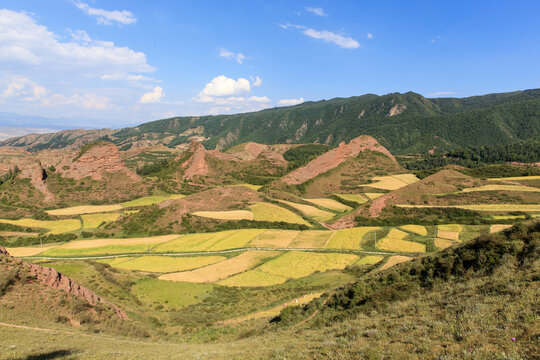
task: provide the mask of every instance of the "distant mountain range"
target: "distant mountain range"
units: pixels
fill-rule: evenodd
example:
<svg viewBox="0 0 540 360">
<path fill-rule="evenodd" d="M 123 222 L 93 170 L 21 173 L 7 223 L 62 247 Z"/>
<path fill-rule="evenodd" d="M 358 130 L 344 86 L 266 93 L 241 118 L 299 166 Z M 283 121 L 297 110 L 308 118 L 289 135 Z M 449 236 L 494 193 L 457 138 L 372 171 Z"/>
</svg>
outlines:
<svg viewBox="0 0 540 360">
<path fill-rule="evenodd" d="M 388 94 L 381 96 L 370 94 L 355 97 L 309 102 L 294 106 L 269 109 L 258 112 L 230 115 L 191 117 L 176 117 L 145 123 L 139 126 L 107 131 L 99 130 L 102 139 L 112 141 L 124 150 L 140 142 L 147 144 L 160 144 L 173 147 L 196 140 L 201 141 L 207 149 L 223 149 L 249 141 L 266 144 L 287 143 L 321 143 L 334 146 L 364 134 L 373 136 L 394 154 L 425 153 L 429 151 L 441 152 L 465 146 L 503 144 L 540 136 L 540 89 L 528 90 L 484 95 L 465 98 L 426 98 L 414 92 Z M 49 135 L 13 138 L 0 144 L 23 147 L 32 151 L 49 148 L 61 148 L 95 141 L 98 134 L 91 131 L 79 132 L 75 135 L 68 131 L 62 131 L 53 136 Z"/>
</svg>

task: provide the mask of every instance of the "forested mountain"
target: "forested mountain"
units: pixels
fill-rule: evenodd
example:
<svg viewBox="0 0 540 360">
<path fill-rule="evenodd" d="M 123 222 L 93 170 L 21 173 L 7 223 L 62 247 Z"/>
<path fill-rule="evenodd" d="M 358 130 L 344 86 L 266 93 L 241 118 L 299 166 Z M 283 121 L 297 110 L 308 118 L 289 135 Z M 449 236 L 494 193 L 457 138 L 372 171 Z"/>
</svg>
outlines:
<svg viewBox="0 0 540 360">
<path fill-rule="evenodd" d="M 383 96 L 368 94 L 363 96 L 308 102 L 295 106 L 269 109 L 257 112 L 232 115 L 170 118 L 146 123 L 139 126 L 113 131 L 101 137 L 115 143 L 125 149 L 140 141 L 159 143 L 172 147 L 187 142 L 195 135 L 208 148 L 224 149 L 237 144 L 249 141 L 268 144 L 285 143 L 319 143 L 334 146 L 363 134 L 374 136 L 381 144 L 396 154 L 424 153 L 430 151 L 443 152 L 467 146 L 484 146 L 499 145 L 540 136 L 540 89 L 462 98 L 426 98 L 413 92 L 388 94 Z M 6 140 L 1 145 L 20 146 L 30 150 L 65 147 L 75 143 L 85 143 L 88 135 L 74 136 L 68 131 L 53 136 L 36 135 Z"/>
</svg>

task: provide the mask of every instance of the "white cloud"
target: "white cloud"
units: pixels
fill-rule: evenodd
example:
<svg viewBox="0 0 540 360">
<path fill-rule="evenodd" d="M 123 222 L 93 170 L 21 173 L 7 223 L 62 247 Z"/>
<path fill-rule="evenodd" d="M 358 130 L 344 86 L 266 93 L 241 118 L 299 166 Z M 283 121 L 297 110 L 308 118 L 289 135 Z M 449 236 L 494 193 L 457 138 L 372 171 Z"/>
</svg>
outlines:
<svg viewBox="0 0 540 360">
<path fill-rule="evenodd" d="M 293 28 L 300 29 L 304 35 L 327 42 L 333 43 L 343 48 L 350 49 L 355 49 L 360 47 L 360 43 L 351 37 L 346 36 L 339 34 L 334 33 L 330 31 L 324 30 L 320 31 L 300 25 L 286 24 L 287 25 L 277 24 L 281 27 L 285 29 L 292 27 Z"/>
<path fill-rule="evenodd" d="M 300 104 L 304 102 L 305 101 L 303 97 L 298 98 L 300 99 L 283 99 L 278 101 L 278 105 L 286 106 L 290 106 Z"/>
<path fill-rule="evenodd" d="M 18 70 L 25 67 L 30 70 L 41 72 L 45 69 L 50 73 L 55 71 L 64 74 L 72 72 L 78 76 L 91 76 L 98 77 L 104 74 L 120 72 L 141 73 L 152 72 L 156 69 L 148 64 L 144 53 L 134 51 L 127 47 L 116 47 L 113 42 L 99 41 L 91 39 L 85 31 L 70 32 L 73 40 L 68 42 L 60 42 L 58 37 L 44 26 L 37 24 L 35 20 L 26 13 L 2 9 L 0 13 L 0 62 L 6 71 L 10 65 Z"/>
<path fill-rule="evenodd" d="M 246 58 L 244 54 L 240 53 L 235 53 L 230 51 L 223 48 L 220 48 L 220 52 L 219 56 L 222 57 L 224 57 L 230 60 L 230 59 L 234 59 L 240 64 L 242 64 L 244 59 Z"/>
<path fill-rule="evenodd" d="M 102 80 L 119 81 L 139 81 L 156 82 L 160 83 L 162 81 L 158 80 L 154 79 L 155 78 L 145 76 L 140 74 L 136 75 L 124 72 L 119 72 L 117 73 L 109 74 L 105 74 L 100 77 Z"/>
<path fill-rule="evenodd" d="M 318 16 L 319 16 L 323 17 L 328 16 L 321 7 L 316 8 L 310 7 L 306 7 L 305 9 L 309 12 Z"/>
<path fill-rule="evenodd" d="M 91 8 L 88 4 L 78 1 L 73 1 L 74 5 L 78 8 L 83 11 L 88 15 L 92 16 L 96 16 L 98 24 L 110 25 L 114 22 L 124 25 L 135 23 L 137 20 L 135 16 L 131 12 L 126 10 L 120 11 L 108 11 L 103 9 Z"/>
<path fill-rule="evenodd" d="M 138 102 L 144 104 L 152 103 L 156 103 L 160 101 L 160 100 L 164 95 L 163 90 L 161 87 L 157 86 L 153 89 L 153 91 L 143 94 Z"/>
<path fill-rule="evenodd" d="M 371 33 L 367 33 L 367 36 L 366 34 L 367 39 L 373 39 L 373 34 Z"/>
<path fill-rule="evenodd" d="M 249 80 L 243 78 L 239 78 L 235 80 L 222 75 L 216 77 L 206 84 L 205 88 L 200 92 L 199 97 L 203 102 L 210 102 L 215 97 L 219 97 L 236 96 L 245 94 L 250 92 L 251 88 L 251 85 Z M 210 101 L 204 101 L 204 99 L 210 99 Z"/>
<path fill-rule="evenodd" d="M 105 110 L 110 108 L 110 99 L 104 96 L 96 94 L 82 94 L 84 95 L 75 94 L 69 97 L 67 97 L 61 94 L 54 94 L 47 98 L 43 99 L 41 104 L 48 107 L 69 106 L 67 105 L 83 108 L 89 110 Z"/>
<path fill-rule="evenodd" d="M 440 96 L 453 95 L 456 93 L 452 91 L 440 91 L 438 92 L 434 92 L 429 94 L 428 96 Z"/>
<path fill-rule="evenodd" d="M 21 97 L 25 99 L 23 100 L 30 101 L 37 100 L 43 98 L 47 94 L 48 90 L 43 86 L 39 85 L 35 82 L 23 77 L 13 77 L 10 81 L 7 87 L 0 95 L 0 97 L 5 98 L 16 98 Z"/>
<path fill-rule="evenodd" d="M 254 80 L 251 76 L 252 86 L 255 87 L 260 87 L 262 84 L 262 79 L 258 76 L 257 75 L 255 79 Z"/>
</svg>

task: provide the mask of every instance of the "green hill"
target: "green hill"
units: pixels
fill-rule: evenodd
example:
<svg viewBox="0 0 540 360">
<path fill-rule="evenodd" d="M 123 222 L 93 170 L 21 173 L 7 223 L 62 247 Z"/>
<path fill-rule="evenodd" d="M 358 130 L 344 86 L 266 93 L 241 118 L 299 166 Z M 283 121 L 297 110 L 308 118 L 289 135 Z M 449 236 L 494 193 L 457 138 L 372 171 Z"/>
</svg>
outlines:
<svg viewBox="0 0 540 360">
<path fill-rule="evenodd" d="M 107 134 L 101 139 L 109 140 L 123 147 L 143 139 L 153 139 L 166 145 L 173 146 L 189 141 L 189 137 L 195 133 L 206 138 L 205 147 L 222 149 L 241 143 L 250 141 L 269 144 L 282 143 L 323 143 L 333 146 L 363 134 L 373 136 L 394 154 L 405 154 L 426 152 L 435 148 L 442 152 L 465 146 L 483 146 L 503 144 L 540 136 L 540 89 L 529 90 L 461 98 L 426 98 L 413 92 L 395 93 L 379 96 L 371 94 L 347 98 L 337 98 L 315 102 L 307 102 L 295 106 L 269 109 L 257 112 L 232 115 L 189 117 L 177 117 L 150 122 L 134 127 L 121 129 Z M 0 145 L 20 146 L 32 150 L 67 146 L 77 139 L 84 142 L 84 137 L 69 137 L 65 133 L 60 136 L 45 136 L 16 138 L 4 141 Z"/>
</svg>

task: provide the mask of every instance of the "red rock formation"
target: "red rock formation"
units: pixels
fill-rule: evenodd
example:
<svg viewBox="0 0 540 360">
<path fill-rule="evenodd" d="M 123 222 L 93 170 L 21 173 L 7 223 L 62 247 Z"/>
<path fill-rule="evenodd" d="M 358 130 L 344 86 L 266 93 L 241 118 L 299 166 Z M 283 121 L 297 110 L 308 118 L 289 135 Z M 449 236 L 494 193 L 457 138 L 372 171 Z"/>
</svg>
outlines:
<svg viewBox="0 0 540 360">
<path fill-rule="evenodd" d="M 329 151 L 321 155 L 302 167 L 295 170 L 283 177 L 283 181 L 290 185 L 303 183 L 311 179 L 336 167 L 345 161 L 349 157 L 357 157 L 362 151 L 369 150 L 379 152 L 387 156 L 397 163 L 396 159 L 386 148 L 379 144 L 374 137 L 363 135 L 350 141 L 348 144 L 342 143 L 336 148 Z"/>
<path fill-rule="evenodd" d="M 187 180 L 191 180 L 195 176 L 201 176 L 208 175 L 208 166 L 205 159 L 206 155 L 205 147 L 201 144 L 193 141 L 190 146 L 189 151 L 193 153 L 190 158 L 185 162 L 182 165 L 183 168 L 187 166 L 187 168 L 184 173 L 183 179 Z"/>
<path fill-rule="evenodd" d="M 95 180 L 102 180 L 104 173 L 119 173 L 124 175 L 135 181 L 140 180 L 139 176 L 134 173 L 126 167 L 120 156 L 117 146 L 111 143 L 105 142 L 101 142 L 93 145 L 72 161 L 67 163 L 62 163 L 57 166 L 58 170 L 64 175 L 78 180 L 86 177 L 90 177 Z"/>
<path fill-rule="evenodd" d="M 119 307 L 104 299 L 90 290 L 78 284 L 69 278 L 64 276 L 53 268 L 42 267 L 38 265 L 25 262 L 14 258 L 0 245 L 0 254 L 7 257 L 7 262 L 10 263 L 19 264 L 26 267 L 32 276 L 41 283 L 52 288 L 66 292 L 84 300 L 93 305 L 100 303 L 106 304 L 113 309 L 118 317 L 122 319 L 128 319 L 127 314 L 121 309 Z"/>
<path fill-rule="evenodd" d="M 25 164 L 21 170 L 21 176 L 30 179 L 31 184 L 39 191 L 46 196 L 44 202 L 49 202 L 54 201 L 54 196 L 49 190 L 46 184 L 45 179 L 47 178 L 47 174 L 40 162 Z"/>
</svg>

